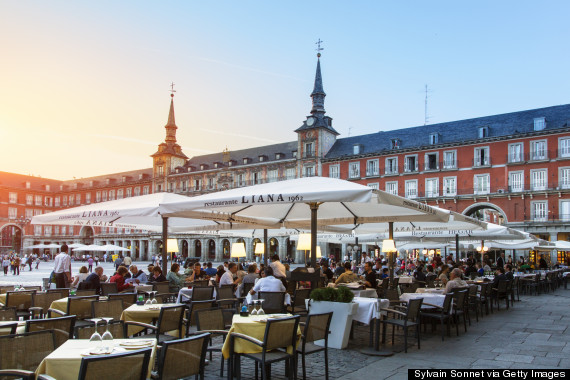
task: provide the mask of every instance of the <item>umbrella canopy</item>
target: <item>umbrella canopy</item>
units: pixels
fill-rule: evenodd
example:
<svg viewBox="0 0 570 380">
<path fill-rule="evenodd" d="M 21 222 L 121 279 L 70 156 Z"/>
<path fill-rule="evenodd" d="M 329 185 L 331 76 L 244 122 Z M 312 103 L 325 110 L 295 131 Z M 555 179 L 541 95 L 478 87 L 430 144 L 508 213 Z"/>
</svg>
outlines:
<svg viewBox="0 0 570 380">
<path fill-rule="evenodd" d="M 47 245 L 43 244 L 38 244 L 30 246 L 23 248 L 26 249 L 39 249 L 48 248 Z"/>
<path fill-rule="evenodd" d="M 85 246 L 84 244 L 78 243 L 73 243 L 68 245 L 69 248 L 73 249 Z"/>
<path fill-rule="evenodd" d="M 555 244 L 554 245 L 554 249 L 566 251 L 570 251 L 570 242 L 566 241 L 556 241 L 551 243 Z"/>
<path fill-rule="evenodd" d="M 82 251 L 103 251 L 105 250 L 101 248 L 104 246 L 98 245 L 93 244 L 91 245 L 86 245 L 74 249 L 75 252 Z"/>
<path fill-rule="evenodd" d="M 49 249 L 56 248 L 61 248 L 61 245 L 59 244 L 52 243 L 47 245 L 46 244 L 45 248 L 51 248 Z"/>
<path fill-rule="evenodd" d="M 104 245 L 99 248 L 103 251 L 131 251 L 127 248 L 125 248 L 120 246 L 109 244 L 105 245 Z"/>
</svg>

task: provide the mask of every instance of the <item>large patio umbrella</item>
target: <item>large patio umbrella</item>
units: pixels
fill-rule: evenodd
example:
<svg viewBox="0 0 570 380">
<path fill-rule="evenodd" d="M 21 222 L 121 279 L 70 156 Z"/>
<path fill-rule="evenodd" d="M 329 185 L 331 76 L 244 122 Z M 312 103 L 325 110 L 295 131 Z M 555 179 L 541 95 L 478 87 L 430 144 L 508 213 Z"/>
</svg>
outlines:
<svg viewBox="0 0 570 380">
<path fill-rule="evenodd" d="M 160 206 L 164 216 L 186 217 L 224 222 L 250 223 L 269 228 L 311 228 L 311 261 L 314 266 L 316 262 L 317 222 L 320 226 L 350 224 L 356 225 L 367 223 L 410 221 L 448 221 L 451 214 L 448 210 L 436 208 L 411 200 L 399 197 L 358 184 L 342 180 L 323 177 L 310 177 L 234 189 L 190 198 L 182 202 L 173 202 Z M 475 224 L 484 225 L 476 220 Z"/>
<path fill-rule="evenodd" d="M 43 244 L 38 244 L 30 246 L 23 248 L 26 249 L 40 249 L 47 248 L 47 245 Z"/>
</svg>

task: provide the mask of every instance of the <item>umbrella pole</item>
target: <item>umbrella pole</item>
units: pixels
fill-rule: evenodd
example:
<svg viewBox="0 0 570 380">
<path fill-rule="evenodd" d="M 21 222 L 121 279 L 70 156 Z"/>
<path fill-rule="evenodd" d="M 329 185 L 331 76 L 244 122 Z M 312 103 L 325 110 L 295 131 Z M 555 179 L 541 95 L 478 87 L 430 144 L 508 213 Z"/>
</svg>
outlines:
<svg viewBox="0 0 570 380">
<path fill-rule="evenodd" d="M 317 212 L 319 204 L 315 202 L 312 202 L 309 204 L 311 212 L 311 266 L 316 269 L 316 257 L 317 235 Z"/>
<path fill-rule="evenodd" d="M 393 286 L 394 282 L 394 258 L 395 252 L 389 252 L 390 257 L 389 258 L 389 267 L 390 271 L 389 272 L 390 286 Z M 389 239 L 393 241 L 393 222 L 389 222 Z"/>
<path fill-rule="evenodd" d="M 456 262 L 459 262 L 459 235 L 457 234 L 455 235 L 456 255 Z"/>
<path fill-rule="evenodd" d="M 268 264 L 268 230 L 264 228 L 263 233 L 264 252 L 263 260 L 265 268 Z"/>
<path fill-rule="evenodd" d="M 168 217 L 163 216 L 162 219 L 162 270 L 164 275 L 166 276 L 168 263 L 167 262 L 167 250 L 168 228 Z"/>
</svg>

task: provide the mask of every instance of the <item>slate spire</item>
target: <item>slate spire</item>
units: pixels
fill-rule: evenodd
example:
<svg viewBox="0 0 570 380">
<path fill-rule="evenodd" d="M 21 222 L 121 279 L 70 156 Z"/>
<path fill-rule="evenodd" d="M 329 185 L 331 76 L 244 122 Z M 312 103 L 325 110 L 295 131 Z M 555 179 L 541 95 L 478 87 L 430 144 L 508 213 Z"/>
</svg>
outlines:
<svg viewBox="0 0 570 380">
<path fill-rule="evenodd" d="M 165 142 L 170 143 L 168 142 L 175 143 L 176 141 L 176 133 L 177 127 L 175 123 L 175 118 L 173 100 L 174 95 L 172 92 L 171 96 L 171 100 L 168 118 L 167 124 L 165 125 L 166 133 L 166 137 Z"/>
<path fill-rule="evenodd" d="M 324 102 L 326 95 L 323 89 L 322 77 L 320 63 L 320 53 L 317 54 L 318 59 L 317 64 L 315 79 L 313 92 L 311 93 L 312 101 L 312 107 L 311 114 L 319 113 L 323 114 L 326 112 L 324 106 Z"/>
</svg>

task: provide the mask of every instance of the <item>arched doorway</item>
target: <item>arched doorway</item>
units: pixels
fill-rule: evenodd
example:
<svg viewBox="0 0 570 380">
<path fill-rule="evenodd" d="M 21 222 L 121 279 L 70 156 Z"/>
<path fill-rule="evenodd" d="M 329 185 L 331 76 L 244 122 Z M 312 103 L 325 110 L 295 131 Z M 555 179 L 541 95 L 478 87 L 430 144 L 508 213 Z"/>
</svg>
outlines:
<svg viewBox="0 0 570 380">
<path fill-rule="evenodd" d="M 201 245 L 201 241 L 199 240 L 195 240 L 194 245 L 194 257 L 196 257 L 200 258 L 201 256 L 201 249 L 202 249 Z"/>
<path fill-rule="evenodd" d="M 16 253 L 20 253 L 22 246 L 22 231 L 20 227 L 13 225 L 7 225 L 3 227 L 0 236 L 0 250 L 12 250 L 16 252 Z"/>
<path fill-rule="evenodd" d="M 162 242 L 163 241 L 159 240 L 155 242 L 155 247 L 156 257 L 161 257 L 162 253 Z"/>
<path fill-rule="evenodd" d="M 277 239 L 275 238 L 271 238 L 269 241 L 269 247 L 268 256 L 271 257 L 276 254 L 278 254 L 279 247 L 279 243 Z"/>
<path fill-rule="evenodd" d="M 252 242 L 252 256 L 254 257 L 258 256 L 262 256 L 262 254 L 257 254 L 255 253 L 257 245 L 258 244 L 262 243 L 261 239 L 257 238 L 254 238 Z"/>
<path fill-rule="evenodd" d="M 222 242 L 223 252 L 223 260 L 229 260 L 230 258 L 230 242 L 228 239 L 224 239 Z"/>
<path fill-rule="evenodd" d="M 295 242 L 291 241 L 290 238 L 287 238 L 286 240 L 287 254 L 286 252 L 287 258 L 289 258 L 290 260 L 294 260 L 295 256 Z"/>
<path fill-rule="evenodd" d="M 207 254 L 208 260 L 213 261 L 216 259 L 216 245 L 214 240 L 212 239 L 211 238 L 208 242 L 208 256 Z"/>
<path fill-rule="evenodd" d="M 502 225 L 508 222 L 505 212 L 499 207 L 491 203 L 487 202 L 478 202 L 466 208 L 463 212 L 464 215 L 469 216 L 482 221 L 493 223 L 497 224 Z"/>
<path fill-rule="evenodd" d="M 182 247 L 181 251 L 183 259 L 188 257 L 188 241 L 186 240 L 182 240 Z"/>
<path fill-rule="evenodd" d="M 94 232 L 92 227 L 88 226 L 85 226 L 81 228 L 80 235 L 80 240 L 82 244 L 89 245 L 94 243 L 93 236 L 94 238 Z"/>
</svg>

